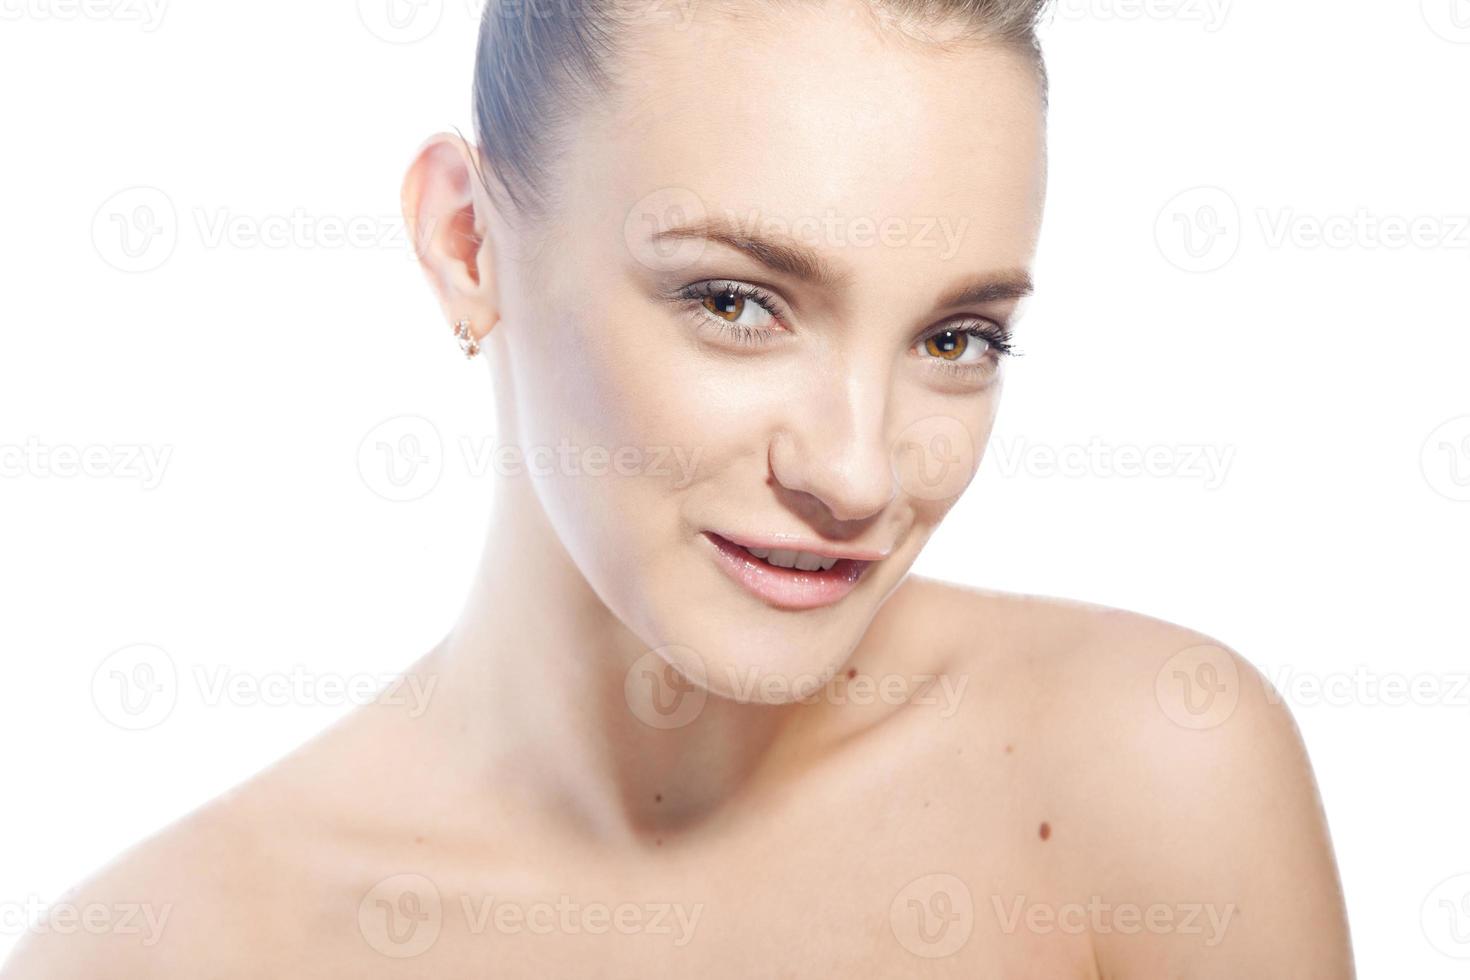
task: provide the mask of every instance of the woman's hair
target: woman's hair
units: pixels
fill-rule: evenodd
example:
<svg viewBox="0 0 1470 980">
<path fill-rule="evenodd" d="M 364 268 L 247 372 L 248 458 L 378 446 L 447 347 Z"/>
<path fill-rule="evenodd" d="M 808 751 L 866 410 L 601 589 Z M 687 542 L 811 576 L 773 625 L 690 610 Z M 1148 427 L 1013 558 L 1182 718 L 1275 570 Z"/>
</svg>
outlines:
<svg viewBox="0 0 1470 980">
<path fill-rule="evenodd" d="M 712 6 L 734 15 L 744 6 L 776 7 L 812 0 L 488 0 L 482 16 L 476 57 L 473 106 L 475 130 L 482 156 L 496 178 L 493 182 L 481 178 L 492 198 L 499 198 L 491 183 L 503 189 L 516 213 L 530 220 L 544 217 L 552 203 L 549 185 L 550 163 L 558 158 L 558 141 L 564 137 L 560 124 L 575 115 L 581 101 L 610 93 L 614 82 L 610 67 L 621 43 L 639 22 L 682 21 L 692 15 L 695 4 Z M 969 41 L 987 41 L 1017 47 L 1031 56 L 1038 71 L 1045 105 L 1046 75 L 1036 29 L 1049 0 L 867 0 L 876 15 L 913 37 L 947 48 Z M 953 27 L 942 42 L 922 35 L 926 25 Z"/>
</svg>

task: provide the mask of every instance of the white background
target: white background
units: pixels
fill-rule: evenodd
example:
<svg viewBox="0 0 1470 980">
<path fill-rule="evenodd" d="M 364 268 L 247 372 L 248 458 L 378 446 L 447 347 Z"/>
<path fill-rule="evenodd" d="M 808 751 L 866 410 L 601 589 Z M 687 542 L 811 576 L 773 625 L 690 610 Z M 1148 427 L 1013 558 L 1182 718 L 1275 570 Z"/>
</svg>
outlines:
<svg viewBox="0 0 1470 980">
<path fill-rule="evenodd" d="M 58 893 L 121 849 L 283 754 L 347 709 L 321 692 L 277 705 L 214 695 L 201 679 L 348 676 L 374 684 L 438 640 L 460 605 L 479 549 L 488 501 L 466 450 L 493 438 L 486 372 L 460 358 L 413 261 L 396 212 L 401 173 L 425 135 L 456 124 L 467 134 L 475 10 L 470 0 L 432 0 L 396 29 L 382 2 L 230 4 L 0 0 L 0 445 L 12 448 L 0 484 L 0 728 L 8 803 L 0 813 L 0 953 L 19 936 L 14 909 Z M 1325 0 L 1073 0 L 1045 31 L 1053 80 L 1051 192 L 1038 283 L 983 473 L 919 562 L 922 573 L 998 588 L 1064 595 L 1140 610 L 1198 628 L 1239 649 L 1285 691 L 1315 761 L 1341 865 L 1362 975 L 1447 979 L 1470 970 L 1470 876 L 1470 827 L 1467 557 L 1470 552 L 1470 184 L 1470 5 L 1463 0 L 1344 3 Z M 143 730 L 93 699 L 93 678 L 110 653 L 137 643 L 163 650 L 179 681 L 171 712 Z M 16 449 L 103 448 L 105 475 L 68 476 Z M 427 460 L 402 488 L 391 482 L 377 443 L 412 449 Z M 1163 469 L 1130 477 L 1114 471 L 1130 450 L 1156 450 Z M 129 448 L 167 456 L 161 478 L 121 459 Z M 1086 461 L 1078 470 L 1048 470 L 1047 452 Z M 330 236 L 347 223 L 358 241 L 345 246 Z"/>
</svg>

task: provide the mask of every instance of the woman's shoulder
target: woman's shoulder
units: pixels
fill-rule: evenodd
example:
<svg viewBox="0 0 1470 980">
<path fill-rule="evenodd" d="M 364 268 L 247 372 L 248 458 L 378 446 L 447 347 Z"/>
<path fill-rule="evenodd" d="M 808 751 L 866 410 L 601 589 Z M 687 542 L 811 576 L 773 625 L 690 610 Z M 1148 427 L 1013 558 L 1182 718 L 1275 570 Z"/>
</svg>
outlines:
<svg viewBox="0 0 1470 980">
<path fill-rule="evenodd" d="M 30 927 L 0 971 L 3 980 L 91 977 L 193 976 L 201 962 L 250 962 L 251 935 L 273 906 L 267 891 L 277 880 L 270 867 L 274 855 L 235 794 L 228 794 L 193 811 L 132 846 L 48 906 L 37 925 Z"/>
<path fill-rule="evenodd" d="M 1188 786 L 1191 772 L 1204 774 L 1234 762 L 1258 772 L 1304 760 L 1297 728 L 1281 696 L 1242 653 L 1209 634 L 1149 614 L 1059 597 L 1002 592 L 916 577 L 895 593 L 896 615 L 876 627 L 890 640 L 904 634 L 942 672 L 965 682 L 975 694 L 970 714 L 988 726 L 1008 725 L 1057 751 L 1082 753 L 1103 768 L 1126 761 L 1131 778 L 1145 780 L 1153 769 L 1162 793 Z"/>
<path fill-rule="evenodd" d="M 1113 907 L 1154 908 L 1182 917 L 1189 908 L 1213 913 L 1236 953 L 1268 975 L 1273 951 L 1296 963 L 1307 949 L 1319 954 L 1318 964 L 1337 964 L 1347 947 L 1338 881 L 1318 792 L 1299 730 L 1282 698 L 1241 652 L 1205 633 L 1146 614 L 1060 598 L 988 591 L 926 579 L 904 586 L 900 610 L 907 622 L 946 623 L 945 669 L 975 692 L 962 711 L 979 752 L 967 753 L 1047 812 L 1046 846 L 1082 895 L 1104 896 Z M 1148 975 L 1163 970 L 1164 960 L 1140 962 L 1136 956 L 1194 955 L 1200 935 L 1167 933 L 1157 945 L 1140 944 L 1119 933 L 1098 937 L 1100 954 Z M 996 790 L 993 779 L 975 783 Z"/>
<path fill-rule="evenodd" d="M 343 767 L 343 742 L 353 738 L 365 708 L 224 793 L 206 801 L 130 847 L 54 901 L 42 915 L 45 928 L 31 928 L 0 968 L 0 980 L 87 977 L 197 977 L 200 963 L 225 962 L 266 972 L 272 956 L 312 944 L 311 923 L 301 914 L 307 905 L 322 911 L 323 900 L 345 892 L 339 878 L 355 873 L 352 827 L 332 801 L 337 789 L 327 771 Z"/>
<path fill-rule="evenodd" d="M 985 675 L 988 681 L 1045 683 L 1053 696 L 1075 695 L 1107 705 L 1149 709 L 1146 714 L 1194 731 L 1223 725 L 1244 700 L 1262 703 L 1284 714 L 1280 699 L 1249 660 L 1226 643 L 1204 632 L 1146 613 L 1057 596 L 1004 592 L 912 575 L 893 595 L 891 619 L 887 608 L 874 625 L 888 641 L 907 633 L 936 654 L 944 669 Z"/>
</svg>

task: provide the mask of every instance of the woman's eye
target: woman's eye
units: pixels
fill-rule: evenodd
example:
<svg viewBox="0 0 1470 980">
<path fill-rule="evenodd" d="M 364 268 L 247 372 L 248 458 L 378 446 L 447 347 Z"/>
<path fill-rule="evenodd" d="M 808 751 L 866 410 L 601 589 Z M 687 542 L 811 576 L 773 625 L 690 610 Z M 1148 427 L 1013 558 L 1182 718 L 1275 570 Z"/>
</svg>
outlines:
<svg viewBox="0 0 1470 980">
<path fill-rule="evenodd" d="M 928 355 L 954 363 L 974 363 L 984 359 L 991 347 L 990 341 L 976 331 L 951 329 L 942 331 L 927 338 L 923 343 L 923 348 Z"/>
<path fill-rule="evenodd" d="M 771 313 L 749 296 L 733 288 L 724 288 L 706 295 L 700 300 L 703 308 L 725 322 L 751 328 L 767 328 L 775 325 L 775 320 Z"/>
<path fill-rule="evenodd" d="M 783 317 L 784 305 L 774 294 L 757 285 L 728 280 L 706 280 L 680 288 L 673 296 L 692 318 L 695 330 L 715 340 L 744 347 L 761 346 L 775 341 L 789 332 Z"/>
</svg>

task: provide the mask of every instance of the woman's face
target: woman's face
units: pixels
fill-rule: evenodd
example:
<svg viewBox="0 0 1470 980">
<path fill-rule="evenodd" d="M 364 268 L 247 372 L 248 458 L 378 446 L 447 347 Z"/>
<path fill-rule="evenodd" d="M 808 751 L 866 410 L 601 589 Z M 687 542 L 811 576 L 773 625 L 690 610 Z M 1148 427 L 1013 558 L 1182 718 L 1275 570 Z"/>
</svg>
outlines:
<svg viewBox="0 0 1470 980">
<path fill-rule="evenodd" d="M 565 548 L 601 599 L 641 639 L 710 691 L 745 700 L 783 701 L 807 694 L 841 666 L 974 472 L 999 405 L 1006 333 L 1027 286 L 1044 197 L 1043 115 L 1037 70 L 1021 51 L 975 42 L 948 53 L 878 28 L 866 5 L 844 3 L 735 18 L 711 13 L 637 26 L 642 42 L 620 64 L 616 97 L 571 123 L 566 149 L 555 158 L 557 205 L 549 240 L 498 285 L 497 370 L 513 392 L 514 418 L 504 436 L 548 462 L 533 484 Z"/>
</svg>

